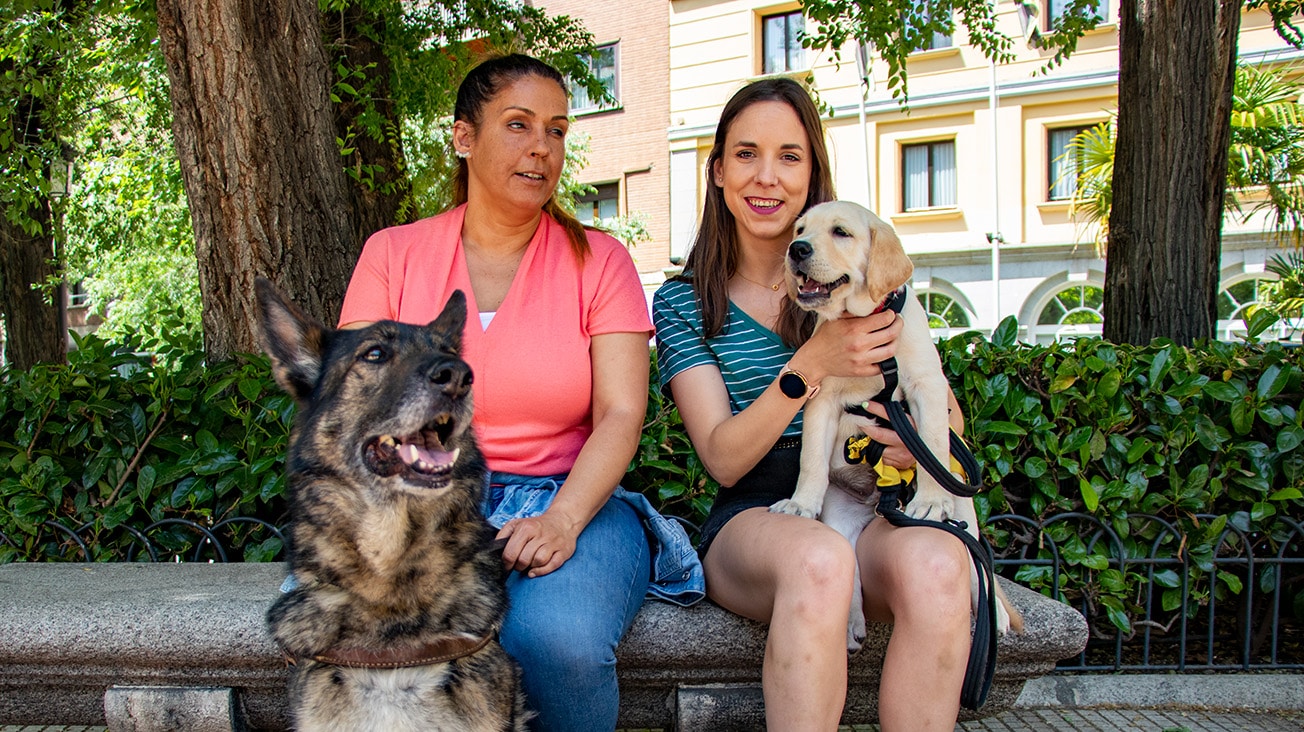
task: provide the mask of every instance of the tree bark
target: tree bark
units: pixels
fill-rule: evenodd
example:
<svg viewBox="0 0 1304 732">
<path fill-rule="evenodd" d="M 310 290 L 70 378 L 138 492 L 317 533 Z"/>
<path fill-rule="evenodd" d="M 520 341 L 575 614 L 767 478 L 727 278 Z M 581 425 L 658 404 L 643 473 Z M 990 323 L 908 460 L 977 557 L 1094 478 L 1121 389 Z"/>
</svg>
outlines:
<svg viewBox="0 0 1304 732">
<path fill-rule="evenodd" d="M 306 311 L 333 326 L 364 236 L 379 225 L 376 216 L 363 225 L 358 197 L 346 175 L 336 140 L 336 119 L 330 96 L 333 78 L 322 36 L 316 0 L 157 0 L 159 34 L 171 84 L 174 136 L 193 222 L 201 290 L 206 351 L 213 360 L 258 350 L 253 280 L 258 275 L 267 276 Z"/>
<path fill-rule="evenodd" d="M 1230 111 L 1242 0 L 1122 0 L 1120 10 L 1119 111 L 1104 297 L 1104 337 L 1112 342 L 1145 344 L 1158 337 L 1168 337 L 1183 345 L 1214 335 L 1222 217 L 1230 134 Z"/>
<path fill-rule="evenodd" d="M 42 197 L 14 218 L 29 218 L 38 230 L 34 235 L 12 220 L 8 212 L 0 212 L 0 312 L 5 315 L 4 362 L 10 367 L 24 370 L 43 362 L 62 363 L 66 356 L 66 337 L 61 290 L 48 302 L 42 292 L 33 289 L 33 285 L 45 283 L 58 273 L 54 260 L 52 219 L 49 199 Z M 16 146 L 32 149 L 41 147 L 49 134 L 45 105 L 40 99 L 25 95 L 14 101 L 11 136 Z"/>
<path fill-rule="evenodd" d="M 66 355 L 66 337 L 61 294 L 62 290 L 57 291 L 49 303 L 42 292 L 33 289 L 33 284 L 44 283 L 56 274 L 50 230 L 51 215 L 48 201 L 42 201 L 38 209 L 28 209 L 28 215 L 41 224 L 41 231 L 34 236 L 10 221 L 7 216 L 0 215 L 0 280 L 3 284 L 0 307 L 5 315 L 4 362 L 9 367 L 25 370 L 40 363 L 62 363 Z"/>
</svg>

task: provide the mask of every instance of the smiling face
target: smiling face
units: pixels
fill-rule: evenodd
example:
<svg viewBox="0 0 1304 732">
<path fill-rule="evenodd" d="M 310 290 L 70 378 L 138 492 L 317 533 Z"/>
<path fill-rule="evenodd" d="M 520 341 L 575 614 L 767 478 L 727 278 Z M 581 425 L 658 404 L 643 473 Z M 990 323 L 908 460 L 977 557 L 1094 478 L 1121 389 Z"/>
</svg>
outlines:
<svg viewBox="0 0 1304 732">
<path fill-rule="evenodd" d="M 738 114 L 726 134 L 723 154 L 713 168 L 714 183 L 722 189 L 725 205 L 735 218 L 739 243 L 745 246 L 760 244 L 783 245 L 790 239 L 792 225 L 806 204 L 812 171 L 810 141 L 797 113 L 786 103 L 778 101 L 761 101 L 753 104 Z"/>
<path fill-rule="evenodd" d="M 462 120 L 454 122 L 454 147 L 460 153 L 465 153 L 468 167 L 468 200 L 491 202 L 496 206 L 514 208 L 531 215 L 537 214 L 555 191 L 565 159 L 565 137 L 569 128 L 567 99 L 564 91 L 555 81 L 535 75 L 526 75 L 508 84 L 495 96 L 482 106 L 478 123 Z"/>
</svg>

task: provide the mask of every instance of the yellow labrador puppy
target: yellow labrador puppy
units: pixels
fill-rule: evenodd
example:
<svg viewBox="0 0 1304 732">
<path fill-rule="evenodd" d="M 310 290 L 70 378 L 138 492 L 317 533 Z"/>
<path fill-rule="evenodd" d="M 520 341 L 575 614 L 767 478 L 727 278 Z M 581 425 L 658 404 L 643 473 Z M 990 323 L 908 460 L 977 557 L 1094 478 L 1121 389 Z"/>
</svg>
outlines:
<svg viewBox="0 0 1304 732">
<path fill-rule="evenodd" d="M 789 295 L 800 307 L 818 314 L 818 324 L 848 316 L 866 316 L 880 309 L 892 294 L 904 287 L 903 329 L 895 345 L 899 380 L 895 400 L 905 399 L 923 442 L 944 465 L 949 464 L 948 383 L 930 335 L 927 314 L 907 285 L 914 269 L 894 230 L 866 208 L 850 202 L 830 202 L 812 208 L 795 223 L 795 235 L 786 260 L 786 279 Z M 845 406 L 867 402 L 886 386 L 883 377 L 876 377 L 827 377 L 805 407 L 799 479 L 793 498 L 775 502 L 770 511 L 820 519 L 853 541 L 874 516 L 876 475 L 864 466 L 848 466 L 841 448 L 849 437 L 862 433 L 869 420 L 846 412 Z M 936 521 L 951 519 L 965 522 L 969 534 L 978 537 L 977 517 L 972 499 L 955 496 L 922 469 L 916 471 L 916 493 L 904 510 L 911 517 Z M 858 650 L 866 632 L 858 572 L 847 638 L 849 650 Z M 997 623 L 1000 634 L 1010 629 L 1012 609 L 998 588 Z M 977 602 L 977 568 L 971 566 L 972 601 Z M 1015 615 L 1016 630 L 1021 628 L 1021 618 Z M 827 491 L 831 483 L 842 490 Z"/>
</svg>

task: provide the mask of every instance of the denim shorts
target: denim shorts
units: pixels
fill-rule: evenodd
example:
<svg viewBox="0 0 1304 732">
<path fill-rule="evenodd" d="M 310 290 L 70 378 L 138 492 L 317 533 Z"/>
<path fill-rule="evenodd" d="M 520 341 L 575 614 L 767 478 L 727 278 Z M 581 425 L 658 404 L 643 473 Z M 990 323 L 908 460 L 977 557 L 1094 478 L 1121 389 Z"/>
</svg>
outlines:
<svg viewBox="0 0 1304 732">
<path fill-rule="evenodd" d="M 800 464 L 800 437 L 785 437 L 763 456 L 755 466 L 732 486 L 720 488 L 715 501 L 700 530 L 698 548 L 698 556 L 705 557 L 712 541 L 725 524 L 740 513 L 751 508 L 771 505 L 779 500 L 792 497 L 796 487 Z"/>
</svg>

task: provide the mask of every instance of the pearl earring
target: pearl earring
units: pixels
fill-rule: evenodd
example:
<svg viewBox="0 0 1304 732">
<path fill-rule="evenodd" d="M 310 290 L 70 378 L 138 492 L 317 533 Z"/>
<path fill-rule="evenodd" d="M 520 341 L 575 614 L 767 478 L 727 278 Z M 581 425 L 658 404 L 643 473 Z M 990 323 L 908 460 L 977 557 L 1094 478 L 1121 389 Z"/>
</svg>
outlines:
<svg viewBox="0 0 1304 732">
<path fill-rule="evenodd" d="M 467 159 L 470 155 L 469 151 L 460 150 L 456 150 L 455 153 L 456 156 L 461 159 Z"/>
</svg>

